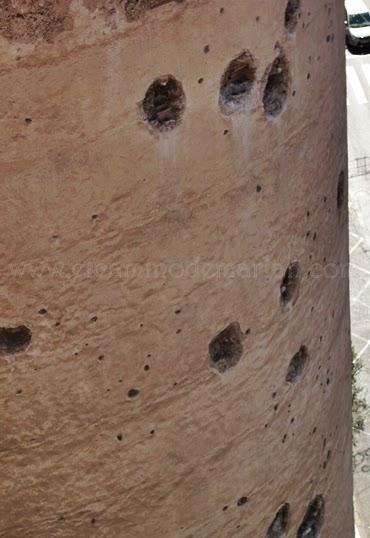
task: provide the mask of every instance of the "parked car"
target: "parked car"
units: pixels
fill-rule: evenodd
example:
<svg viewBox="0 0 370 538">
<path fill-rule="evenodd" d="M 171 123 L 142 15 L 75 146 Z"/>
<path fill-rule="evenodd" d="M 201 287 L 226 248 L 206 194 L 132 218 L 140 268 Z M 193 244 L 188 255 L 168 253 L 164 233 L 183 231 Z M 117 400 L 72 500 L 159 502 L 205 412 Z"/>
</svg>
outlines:
<svg viewBox="0 0 370 538">
<path fill-rule="evenodd" d="M 347 46 L 354 48 L 370 48 L 370 12 L 363 0 L 346 0 L 345 4 L 346 14 L 346 40 Z"/>
</svg>

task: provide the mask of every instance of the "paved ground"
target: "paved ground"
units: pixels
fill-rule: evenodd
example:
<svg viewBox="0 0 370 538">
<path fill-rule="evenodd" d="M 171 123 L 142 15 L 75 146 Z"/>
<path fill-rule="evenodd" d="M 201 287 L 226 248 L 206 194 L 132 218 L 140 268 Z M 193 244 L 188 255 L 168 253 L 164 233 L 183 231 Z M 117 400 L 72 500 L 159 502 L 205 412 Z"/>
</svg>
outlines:
<svg viewBox="0 0 370 538">
<path fill-rule="evenodd" d="M 360 378 L 367 399 L 370 405 L 370 54 L 364 55 L 353 55 L 347 52 L 347 86 L 349 165 L 350 170 L 349 189 L 350 233 L 350 275 L 351 295 L 352 341 L 355 349 L 365 365 Z M 358 436 L 358 444 L 355 450 L 355 500 L 357 531 L 355 535 L 361 538 L 370 538 L 370 416 L 366 424 L 366 431 Z M 365 0 L 368 6 L 370 11 L 370 0 Z"/>
</svg>

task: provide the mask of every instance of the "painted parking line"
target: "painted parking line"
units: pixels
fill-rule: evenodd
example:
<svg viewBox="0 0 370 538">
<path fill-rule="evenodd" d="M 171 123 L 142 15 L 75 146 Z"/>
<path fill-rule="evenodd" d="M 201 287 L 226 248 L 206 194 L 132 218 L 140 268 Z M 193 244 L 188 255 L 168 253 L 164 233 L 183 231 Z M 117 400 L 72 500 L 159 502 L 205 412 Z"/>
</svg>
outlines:
<svg viewBox="0 0 370 538">
<path fill-rule="evenodd" d="M 350 254 L 352 254 L 358 247 L 363 242 L 363 238 L 360 238 L 356 243 L 350 250 Z"/>
<path fill-rule="evenodd" d="M 352 300 L 352 304 L 358 303 L 359 299 L 364 292 L 370 285 L 370 281 L 369 279 L 357 295 Z"/>
<path fill-rule="evenodd" d="M 356 238 L 357 238 L 361 237 L 357 234 L 351 231 L 350 230 L 350 235 Z"/>
<path fill-rule="evenodd" d="M 370 86 L 370 64 L 362 64 L 362 66 L 361 66 L 365 77 L 368 85 Z"/>
<path fill-rule="evenodd" d="M 352 336 L 353 336 L 358 339 L 364 341 L 366 343 L 367 343 L 367 339 L 353 332 L 352 331 Z"/>
<path fill-rule="evenodd" d="M 355 69 L 353 66 L 347 66 L 346 69 L 347 74 L 347 78 L 358 103 L 359 104 L 365 104 L 368 102 L 359 78 Z"/>
<path fill-rule="evenodd" d="M 366 344 L 357 355 L 358 358 L 362 358 L 361 357 L 367 349 L 369 347 L 370 343 L 370 342 L 369 340 Z"/>
<path fill-rule="evenodd" d="M 351 262 L 350 265 L 352 267 L 355 269 L 359 270 L 359 271 L 364 273 L 368 275 L 370 275 L 370 271 Z"/>
</svg>

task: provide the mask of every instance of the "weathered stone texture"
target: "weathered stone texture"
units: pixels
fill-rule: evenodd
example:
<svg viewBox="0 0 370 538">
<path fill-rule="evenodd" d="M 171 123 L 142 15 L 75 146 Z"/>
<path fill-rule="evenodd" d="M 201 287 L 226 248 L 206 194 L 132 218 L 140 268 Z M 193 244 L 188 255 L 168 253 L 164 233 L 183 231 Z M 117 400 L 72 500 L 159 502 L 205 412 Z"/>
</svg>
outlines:
<svg viewBox="0 0 370 538">
<path fill-rule="evenodd" d="M 1 382 L 0 538 L 102 537 L 117 538 L 248 538 L 288 536 L 352 537 L 350 346 L 349 340 L 346 143 L 343 13 L 341 2 L 314 0 L 284 1 L 241 0 L 127 1 L 110 0 L 32 1 L 0 2 L 1 232 L 0 370 Z"/>
</svg>

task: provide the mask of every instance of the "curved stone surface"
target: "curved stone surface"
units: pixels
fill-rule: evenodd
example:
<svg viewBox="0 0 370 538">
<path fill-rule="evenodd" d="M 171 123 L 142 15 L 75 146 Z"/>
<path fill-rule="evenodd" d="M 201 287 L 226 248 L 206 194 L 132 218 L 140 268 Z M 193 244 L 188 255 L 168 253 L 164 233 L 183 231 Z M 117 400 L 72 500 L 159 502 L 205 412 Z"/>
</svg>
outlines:
<svg viewBox="0 0 370 538">
<path fill-rule="evenodd" d="M 247 0 L 121 1 L 116 0 L 6 1 L 0 3 L 1 112 L 1 242 L 0 363 L 1 383 L 0 538 L 94 537 L 124 538 L 251 538 L 312 532 L 313 536 L 350 538 L 352 531 L 350 346 L 349 342 L 346 141 L 343 14 L 340 2 Z M 303 348 L 306 354 L 292 383 L 287 375 L 293 357 Z"/>
</svg>

